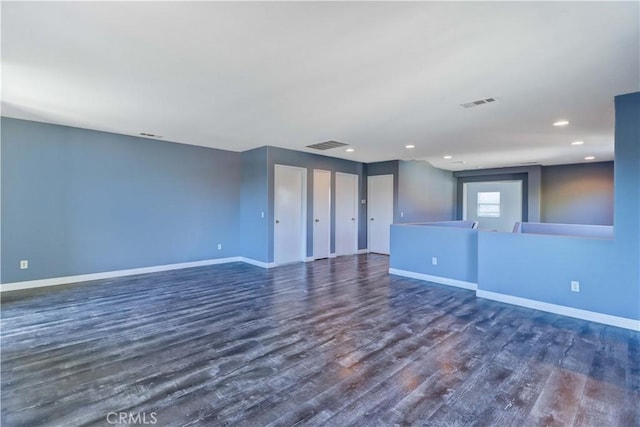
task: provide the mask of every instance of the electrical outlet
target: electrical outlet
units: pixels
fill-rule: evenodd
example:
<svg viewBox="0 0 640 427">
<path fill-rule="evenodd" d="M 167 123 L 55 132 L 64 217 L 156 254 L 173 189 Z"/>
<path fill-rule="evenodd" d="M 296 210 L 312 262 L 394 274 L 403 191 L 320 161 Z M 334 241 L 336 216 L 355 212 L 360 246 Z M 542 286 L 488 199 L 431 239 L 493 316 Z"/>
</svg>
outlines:
<svg viewBox="0 0 640 427">
<path fill-rule="evenodd" d="M 21 260 L 20 263 L 20 269 L 28 269 L 28 260 Z"/>
<path fill-rule="evenodd" d="M 432 265 L 438 265 L 438 261 L 437 257 L 432 257 Z"/>
<path fill-rule="evenodd" d="M 218 243 L 217 248 L 218 250 L 222 250 L 222 243 Z"/>
<path fill-rule="evenodd" d="M 580 292 L 580 283 L 577 281 L 571 281 L 571 291 L 574 292 Z"/>
<path fill-rule="evenodd" d="M 265 216 L 265 215 L 264 211 L 261 211 L 261 218 L 264 218 Z"/>
</svg>

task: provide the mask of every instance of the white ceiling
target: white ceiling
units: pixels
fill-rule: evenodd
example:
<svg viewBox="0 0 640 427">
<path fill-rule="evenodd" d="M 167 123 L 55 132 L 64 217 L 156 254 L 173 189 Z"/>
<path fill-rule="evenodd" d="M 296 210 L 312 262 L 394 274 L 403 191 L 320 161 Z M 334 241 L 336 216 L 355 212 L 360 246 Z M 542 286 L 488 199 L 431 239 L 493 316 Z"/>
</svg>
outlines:
<svg viewBox="0 0 640 427">
<path fill-rule="evenodd" d="M 2 2 L 2 115 L 134 135 L 145 132 L 163 135 L 165 140 L 240 151 L 266 145 L 317 152 L 303 147 L 330 139 L 349 143 L 356 151 L 350 154 L 339 148 L 320 153 L 365 162 L 395 159 L 424 159 L 441 168 L 454 170 L 517 165 L 526 162 L 557 164 L 582 162 L 588 154 L 603 160 L 613 159 L 614 95 L 640 91 L 640 15 L 638 2 L 507 3 L 503 2 L 446 3 L 346 2 L 229 3 L 213 2 L 22 3 Z M 485 97 L 498 97 L 497 103 L 464 110 L 459 104 Z M 562 118 L 572 121 L 567 128 L 552 127 L 552 121 Z M 569 146 L 572 140 L 585 140 L 582 146 Z M 416 144 L 415 150 L 405 150 L 405 144 Z"/>
</svg>

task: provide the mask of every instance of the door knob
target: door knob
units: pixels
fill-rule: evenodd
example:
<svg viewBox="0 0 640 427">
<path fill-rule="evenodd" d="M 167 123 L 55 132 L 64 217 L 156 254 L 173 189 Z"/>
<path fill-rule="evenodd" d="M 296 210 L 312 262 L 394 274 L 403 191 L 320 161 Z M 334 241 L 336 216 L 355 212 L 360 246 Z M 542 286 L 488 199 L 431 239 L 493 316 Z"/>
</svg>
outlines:
<svg viewBox="0 0 640 427">
<path fill-rule="evenodd" d="M 319 219 L 315 219 L 315 222 L 319 222 Z"/>
<path fill-rule="evenodd" d="M 277 220 L 275 222 L 276 224 L 280 224 L 278 223 L 281 221 Z"/>
<path fill-rule="evenodd" d="M 351 218 L 352 221 L 355 221 L 355 218 Z"/>
<path fill-rule="evenodd" d="M 371 221 L 374 221 L 374 218 L 370 218 Z"/>
</svg>

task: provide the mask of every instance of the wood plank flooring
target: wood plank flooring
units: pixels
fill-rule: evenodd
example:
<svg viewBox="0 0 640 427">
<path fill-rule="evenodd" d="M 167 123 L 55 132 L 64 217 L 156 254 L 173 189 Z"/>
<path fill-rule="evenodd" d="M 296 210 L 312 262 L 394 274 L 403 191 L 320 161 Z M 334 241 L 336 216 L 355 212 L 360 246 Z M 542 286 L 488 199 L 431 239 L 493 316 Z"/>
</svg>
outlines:
<svg viewBox="0 0 640 427">
<path fill-rule="evenodd" d="M 266 269 L 237 263 L 128 277 L 36 290 L 2 294 L 1 426 L 40 426 L 115 425 L 122 413 L 131 424 L 230 426 L 566 426 L 640 426 L 640 333 L 475 298 L 474 292 L 388 275 L 388 257 L 369 254 Z"/>
</svg>

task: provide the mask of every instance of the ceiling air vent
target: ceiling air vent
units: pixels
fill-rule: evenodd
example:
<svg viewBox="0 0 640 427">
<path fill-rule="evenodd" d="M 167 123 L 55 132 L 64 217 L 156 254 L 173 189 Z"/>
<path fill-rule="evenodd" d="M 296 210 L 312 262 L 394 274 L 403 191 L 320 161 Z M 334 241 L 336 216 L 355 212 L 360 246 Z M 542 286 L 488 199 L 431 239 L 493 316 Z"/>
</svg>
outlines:
<svg viewBox="0 0 640 427">
<path fill-rule="evenodd" d="M 140 132 L 141 137 L 142 136 L 154 138 L 159 138 L 159 139 L 163 138 L 163 136 L 150 133 L 142 132 Z"/>
<path fill-rule="evenodd" d="M 348 144 L 336 141 L 331 140 L 329 141 L 309 145 L 306 147 L 309 148 L 320 150 L 327 150 L 344 146 L 348 145 Z"/>
<path fill-rule="evenodd" d="M 461 104 L 460 105 L 465 108 L 470 108 L 475 107 L 486 104 L 496 102 L 497 100 L 496 98 L 490 97 L 492 98 L 487 98 L 468 102 Z"/>
</svg>

